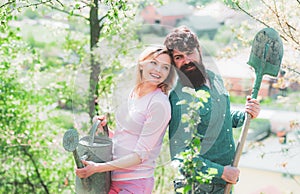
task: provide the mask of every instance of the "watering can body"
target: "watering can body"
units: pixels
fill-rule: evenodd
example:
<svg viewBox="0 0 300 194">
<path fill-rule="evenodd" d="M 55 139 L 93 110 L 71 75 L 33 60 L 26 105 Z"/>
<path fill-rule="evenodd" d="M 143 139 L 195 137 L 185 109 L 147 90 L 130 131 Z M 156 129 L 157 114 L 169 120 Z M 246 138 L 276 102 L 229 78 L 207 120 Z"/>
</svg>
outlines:
<svg viewBox="0 0 300 194">
<path fill-rule="evenodd" d="M 77 149 L 79 157 L 84 159 L 88 161 L 92 161 L 98 163 L 112 161 L 112 142 L 110 138 L 104 135 L 99 136 L 89 135 L 91 136 L 86 136 L 80 139 Z M 87 184 L 83 185 L 82 181 L 76 175 L 76 194 L 107 194 L 110 188 L 110 184 L 111 178 L 110 172 L 105 172 L 101 173 L 96 173 L 86 179 Z"/>
</svg>

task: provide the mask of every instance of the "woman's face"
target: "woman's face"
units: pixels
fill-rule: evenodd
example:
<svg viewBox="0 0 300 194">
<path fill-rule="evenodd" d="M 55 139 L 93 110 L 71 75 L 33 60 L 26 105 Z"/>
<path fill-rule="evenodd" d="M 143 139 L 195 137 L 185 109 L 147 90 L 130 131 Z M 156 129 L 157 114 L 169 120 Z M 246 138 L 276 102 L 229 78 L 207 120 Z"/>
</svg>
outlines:
<svg viewBox="0 0 300 194">
<path fill-rule="evenodd" d="M 142 81 L 145 82 L 153 83 L 153 84 L 157 85 L 163 82 L 168 76 L 170 71 L 171 65 L 171 60 L 169 55 L 164 53 L 159 55 L 156 58 L 148 60 L 146 60 L 141 64 L 142 74 Z"/>
</svg>

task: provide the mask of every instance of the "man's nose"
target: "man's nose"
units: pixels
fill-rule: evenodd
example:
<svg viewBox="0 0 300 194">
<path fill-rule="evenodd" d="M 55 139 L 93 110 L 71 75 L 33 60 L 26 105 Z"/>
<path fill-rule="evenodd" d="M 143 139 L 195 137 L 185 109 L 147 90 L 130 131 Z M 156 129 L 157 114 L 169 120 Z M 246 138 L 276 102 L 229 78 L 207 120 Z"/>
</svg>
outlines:
<svg viewBox="0 0 300 194">
<path fill-rule="evenodd" d="M 184 56 L 184 64 L 189 64 L 191 62 L 191 58 L 187 56 Z"/>
</svg>

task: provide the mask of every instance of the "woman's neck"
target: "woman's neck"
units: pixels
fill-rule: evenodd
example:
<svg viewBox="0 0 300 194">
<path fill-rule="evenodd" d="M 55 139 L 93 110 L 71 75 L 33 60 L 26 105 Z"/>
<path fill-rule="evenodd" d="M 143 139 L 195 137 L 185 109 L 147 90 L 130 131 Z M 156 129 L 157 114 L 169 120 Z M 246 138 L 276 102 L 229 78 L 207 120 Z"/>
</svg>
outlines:
<svg viewBox="0 0 300 194">
<path fill-rule="evenodd" d="M 156 90 L 157 88 L 157 86 L 146 84 L 140 84 L 140 85 L 136 87 L 134 91 L 134 95 L 136 98 L 140 98 Z"/>
</svg>

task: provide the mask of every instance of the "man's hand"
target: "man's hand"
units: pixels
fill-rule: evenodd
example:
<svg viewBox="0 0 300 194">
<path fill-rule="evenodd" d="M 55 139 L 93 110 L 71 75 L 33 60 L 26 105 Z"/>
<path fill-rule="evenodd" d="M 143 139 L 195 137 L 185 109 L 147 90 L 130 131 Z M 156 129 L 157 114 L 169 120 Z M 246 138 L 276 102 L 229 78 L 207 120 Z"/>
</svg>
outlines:
<svg viewBox="0 0 300 194">
<path fill-rule="evenodd" d="M 253 99 L 249 96 L 248 95 L 247 100 L 245 106 L 245 111 L 251 115 L 253 117 L 251 118 L 255 118 L 259 115 L 260 111 L 260 105 L 258 100 L 257 99 Z"/>
<path fill-rule="evenodd" d="M 221 177 L 221 178 L 227 182 L 232 184 L 236 184 L 238 180 L 240 171 L 238 168 L 234 167 L 233 167 L 230 165 L 226 166 L 225 165 L 223 173 Z"/>
</svg>

